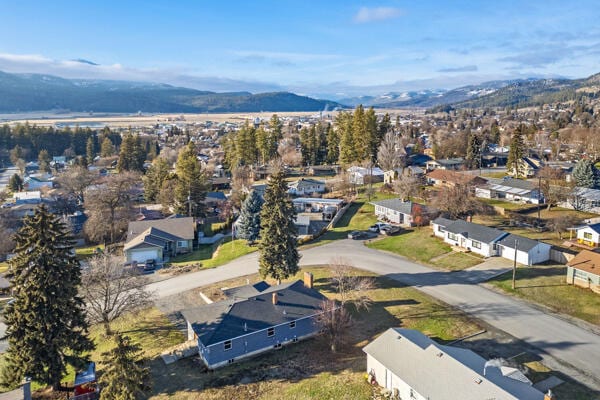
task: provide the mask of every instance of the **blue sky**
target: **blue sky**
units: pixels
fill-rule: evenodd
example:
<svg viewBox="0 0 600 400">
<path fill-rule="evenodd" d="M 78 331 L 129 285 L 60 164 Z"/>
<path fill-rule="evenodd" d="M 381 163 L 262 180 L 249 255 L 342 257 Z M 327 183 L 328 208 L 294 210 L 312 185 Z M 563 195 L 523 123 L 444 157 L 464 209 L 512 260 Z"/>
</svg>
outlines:
<svg viewBox="0 0 600 400">
<path fill-rule="evenodd" d="M 325 97 L 435 88 L 451 88 L 487 80 L 532 77 L 584 77 L 600 71 L 600 11 L 596 1 L 581 0 L 577 2 L 555 1 L 372 1 L 177 1 L 22 1 L 0 1 L 3 18 L 0 27 L 0 70 L 12 72 L 40 72 L 75 78 L 125 79 L 155 81 L 210 90 L 287 90 Z M 90 65 L 70 60 L 86 59 L 99 65 Z"/>
</svg>

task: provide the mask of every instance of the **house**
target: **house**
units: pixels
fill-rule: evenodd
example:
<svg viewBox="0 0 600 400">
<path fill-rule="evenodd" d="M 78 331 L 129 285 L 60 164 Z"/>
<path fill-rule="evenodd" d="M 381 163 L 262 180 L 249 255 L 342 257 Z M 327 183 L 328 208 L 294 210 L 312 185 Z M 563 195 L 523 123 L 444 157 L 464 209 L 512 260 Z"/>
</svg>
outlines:
<svg viewBox="0 0 600 400">
<path fill-rule="evenodd" d="M 326 187 L 324 181 L 308 178 L 302 178 L 298 180 L 293 182 L 289 186 L 288 193 L 292 195 L 302 196 L 307 195 L 314 193 L 321 193 L 325 192 Z"/>
<path fill-rule="evenodd" d="M 41 193 L 40 191 L 28 191 L 24 192 L 17 192 L 13 194 L 13 197 L 15 205 L 26 204 L 39 204 L 42 202 Z"/>
<path fill-rule="evenodd" d="M 427 171 L 432 171 L 436 169 L 451 170 L 458 170 L 463 168 L 465 164 L 465 160 L 461 157 L 457 157 L 459 158 L 455 158 L 432 160 L 428 161 L 425 166 Z"/>
<path fill-rule="evenodd" d="M 428 219 L 429 211 L 426 206 L 410 201 L 403 201 L 399 199 L 387 199 L 379 201 L 372 202 L 375 208 L 375 214 L 379 219 L 386 220 L 399 225 L 407 227 L 411 227 L 417 225 L 421 226 L 426 224 L 430 221 Z"/>
<path fill-rule="evenodd" d="M 28 190 L 39 190 L 43 188 L 48 188 L 50 189 L 54 187 L 54 177 L 49 174 L 37 174 L 31 175 L 25 177 L 24 181 L 24 185 L 26 186 Z"/>
<path fill-rule="evenodd" d="M 391 185 L 397 179 L 401 176 L 405 176 L 420 179 L 424 176 L 425 172 L 423 169 L 417 166 L 408 166 L 404 168 L 398 168 L 393 170 L 389 170 L 384 172 L 384 183 Z"/>
<path fill-rule="evenodd" d="M 431 161 L 433 159 L 429 156 L 424 154 L 420 154 L 419 153 L 415 154 L 411 154 L 408 158 L 407 161 L 408 165 L 416 166 L 421 167 L 426 167 L 427 162 Z"/>
<path fill-rule="evenodd" d="M 468 186 L 485 185 L 487 180 L 478 176 L 469 174 L 461 173 L 456 171 L 443 169 L 436 169 L 426 174 L 427 183 L 440 187 L 454 187 L 460 185 Z"/>
<path fill-rule="evenodd" d="M 501 230 L 461 220 L 455 220 L 439 217 L 432 221 L 431 225 L 435 236 L 442 238 L 445 242 L 457 247 L 477 253 L 485 257 L 500 256 L 514 261 L 516 250 L 517 262 L 526 265 L 538 264 L 549 260 L 551 247 L 549 244 L 531 239 L 518 235 L 510 234 Z"/>
<path fill-rule="evenodd" d="M 600 223 L 592 224 L 575 228 L 577 241 L 578 242 L 591 247 L 596 247 L 600 246 Z"/>
<path fill-rule="evenodd" d="M 550 251 L 552 246 L 546 243 L 534 240 L 520 235 L 508 234 L 499 241 L 497 243 L 498 250 L 501 257 L 511 260 L 515 260 L 515 251 L 516 253 L 516 260 L 518 263 L 531 266 L 535 264 L 539 264 L 550 260 Z"/>
<path fill-rule="evenodd" d="M 435 236 L 443 237 L 444 242 L 454 246 L 472 251 L 486 257 L 494 256 L 498 254 L 497 248 L 495 243 L 507 234 L 507 233 L 500 230 L 472 223 L 462 220 L 452 220 L 444 218 L 437 218 L 431 222 Z"/>
<path fill-rule="evenodd" d="M 335 208 L 334 214 L 342 208 L 344 201 L 341 199 L 310 198 L 301 197 L 299 198 L 292 199 L 292 202 L 297 212 L 325 212 L 327 209 L 330 213 Z"/>
<path fill-rule="evenodd" d="M 182 311 L 188 327 L 188 340 L 197 340 L 200 357 L 210 370 L 227 365 L 242 359 L 285 346 L 319 334 L 318 318 L 321 313 L 321 304 L 326 298 L 318 291 L 313 288 L 313 275 L 305 271 L 304 281 L 300 280 L 294 282 L 271 286 L 264 282 L 227 290 L 228 299 Z"/>
<path fill-rule="evenodd" d="M 308 175 L 315 176 L 331 175 L 335 175 L 339 173 L 339 166 L 335 165 L 321 165 L 317 166 L 310 166 L 307 171 Z"/>
<path fill-rule="evenodd" d="M 518 369 L 502 365 L 496 362 L 491 363 L 472 351 L 458 347 L 439 344 L 417 330 L 390 328 L 362 349 L 367 355 L 367 371 L 370 381 L 388 389 L 394 398 L 422 400 L 430 399 L 441 400 L 480 400 L 484 399 L 507 400 L 544 400 L 552 398 L 532 386 L 532 382 Z"/>
<path fill-rule="evenodd" d="M 600 214 L 600 190 L 581 187 L 576 187 L 570 194 L 567 200 L 558 204 L 561 207 Z"/>
<path fill-rule="evenodd" d="M 354 184 L 360 185 L 370 183 L 383 182 L 384 176 L 384 171 L 377 167 L 367 168 L 355 166 L 351 166 L 347 171 L 349 174 L 349 183 Z"/>
<path fill-rule="evenodd" d="M 187 253 L 193 250 L 193 245 L 196 238 L 196 224 L 193 217 L 185 217 L 183 218 L 169 218 L 154 220 L 133 221 L 129 223 L 127 238 L 124 247 L 124 252 L 127 262 L 134 262 L 143 263 L 151 259 L 161 263 L 166 260 L 179 254 Z"/>
<path fill-rule="evenodd" d="M 600 253 L 587 250 L 583 250 L 567 263 L 567 283 L 588 288 L 599 294 L 600 292 Z"/>
<path fill-rule="evenodd" d="M 544 203 L 544 197 L 537 184 L 528 181 L 510 178 L 505 179 L 489 179 L 487 183 L 479 185 L 475 188 L 475 196 L 480 198 L 495 199 L 532 204 L 540 204 Z"/>
<path fill-rule="evenodd" d="M 216 191 L 212 192 L 207 192 L 206 196 L 203 202 L 208 208 L 214 208 L 219 206 L 221 202 L 226 202 L 227 200 L 225 193 L 219 191 Z"/>
<path fill-rule="evenodd" d="M 543 166 L 541 160 L 529 157 L 522 157 L 518 162 L 519 174 L 520 176 L 531 177 L 535 176 L 542 166 Z M 510 175 L 516 175 L 516 171 L 515 171 L 514 167 L 510 167 L 507 172 Z"/>
</svg>

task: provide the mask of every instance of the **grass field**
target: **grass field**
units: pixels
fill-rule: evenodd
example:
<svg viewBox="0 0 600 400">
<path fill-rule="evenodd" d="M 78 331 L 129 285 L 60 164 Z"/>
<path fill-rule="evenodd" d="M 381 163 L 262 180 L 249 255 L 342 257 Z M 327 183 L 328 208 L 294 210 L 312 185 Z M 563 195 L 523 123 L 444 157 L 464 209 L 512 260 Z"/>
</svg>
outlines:
<svg viewBox="0 0 600 400">
<path fill-rule="evenodd" d="M 93 245 L 81 247 L 76 247 L 75 250 L 76 257 L 80 260 L 84 260 L 91 257 L 95 254 L 96 250 L 99 249 L 102 251 L 104 250 L 104 246 L 105 245 L 102 244 L 98 245 Z"/>
<path fill-rule="evenodd" d="M 600 326 L 600 296 L 589 290 L 575 286 L 566 284 L 566 267 L 561 265 L 549 266 L 521 267 L 517 269 L 517 284 L 516 290 L 512 290 L 512 272 L 504 274 L 488 282 L 494 286 L 504 291 L 532 302 L 541 304 L 549 308 L 554 312 L 569 315 Z"/>
<path fill-rule="evenodd" d="M 415 261 L 432 266 L 448 270 L 461 270 L 479 264 L 484 260 L 474 254 L 457 253 L 452 252 L 451 246 L 436 237 L 432 237 L 432 231 L 428 226 L 405 231 L 397 235 L 373 241 L 367 244 L 368 247 L 386 251 L 401 255 Z"/>
<path fill-rule="evenodd" d="M 258 250 L 257 245 L 251 246 L 247 245 L 245 240 L 238 239 L 232 241 L 230 240 L 219 245 L 216 249 L 211 245 L 202 245 L 199 249 L 187 254 L 176 257 L 169 263 L 173 266 L 177 267 L 192 264 L 201 263 L 201 268 L 213 268 L 224 264 L 234 259 Z"/>
</svg>

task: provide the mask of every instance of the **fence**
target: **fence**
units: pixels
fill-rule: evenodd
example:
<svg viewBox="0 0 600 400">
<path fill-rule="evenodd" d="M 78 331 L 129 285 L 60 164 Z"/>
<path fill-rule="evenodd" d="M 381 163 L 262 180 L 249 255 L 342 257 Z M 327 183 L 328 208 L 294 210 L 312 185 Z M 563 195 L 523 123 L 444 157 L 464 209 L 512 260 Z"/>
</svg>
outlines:
<svg viewBox="0 0 600 400">
<path fill-rule="evenodd" d="M 575 257 L 575 252 L 574 252 L 554 246 L 553 246 L 550 251 L 550 259 L 553 261 L 563 264 L 565 264 L 571 260 Z"/>
</svg>

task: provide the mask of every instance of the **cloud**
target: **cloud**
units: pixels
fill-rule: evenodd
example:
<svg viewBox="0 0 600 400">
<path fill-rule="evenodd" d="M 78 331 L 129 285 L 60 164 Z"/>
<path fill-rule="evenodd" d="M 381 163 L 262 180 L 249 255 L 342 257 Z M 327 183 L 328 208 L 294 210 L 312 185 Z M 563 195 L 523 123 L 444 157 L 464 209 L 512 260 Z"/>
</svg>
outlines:
<svg viewBox="0 0 600 400">
<path fill-rule="evenodd" d="M 397 18 L 402 15 L 403 15 L 403 11 L 401 9 L 392 7 L 376 7 L 372 8 L 366 7 L 361 7 L 358 11 L 354 18 L 354 23 L 366 23 L 379 21 Z"/>
<path fill-rule="evenodd" d="M 465 65 L 467 66 L 457 67 L 453 67 L 438 69 L 437 72 L 444 73 L 466 72 L 471 72 L 478 71 L 478 67 L 475 65 Z"/>
</svg>

